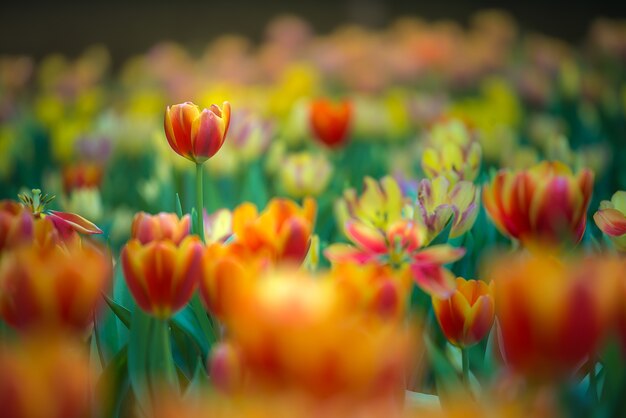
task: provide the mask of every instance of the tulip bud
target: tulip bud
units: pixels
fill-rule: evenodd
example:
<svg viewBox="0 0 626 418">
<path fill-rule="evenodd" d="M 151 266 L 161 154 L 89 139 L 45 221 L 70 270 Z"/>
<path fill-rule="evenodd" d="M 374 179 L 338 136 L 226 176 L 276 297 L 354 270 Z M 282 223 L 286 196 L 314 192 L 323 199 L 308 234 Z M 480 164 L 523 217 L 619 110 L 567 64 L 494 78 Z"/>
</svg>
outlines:
<svg viewBox="0 0 626 418">
<path fill-rule="evenodd" d="M 212 348 L 208 366 L 211 382 L 220 390 L 226 393 L 231 393 L 237 390 L 242 383 L 242 377 L 243 371 L 241 361 L 241 357 L 236 347 L 229 343 L 221 342 Z"/>
<path fill-rule="evenodd" d="M 494 295 L 495 291 L 493 284 L 489 285 L 482 281 L 468 280 L 458 277 L 456 281 L 456 290 L 448 299 L 441 299 L 437 297 L 432 298 L 433 307 L 438 321 L 445 336 L 451 344 L 464 348 L 471 347 L 483 339 L 488 333 L 494 321 L 495 311 Z"/>
<path fill-rule="evenodd" d="M 289 195 L 295 198 L 299 198 L 307 196 L 317 196 L 323 192 L 328 185 L 332 172 L 332 166 L 328 160 L 321 154 L 313 155 L 307 152 L 302 152 L 289 155 L 284 159 L 279 172 L 280 185 Z"/>
<path fill-rule="evenodd" d="M 311 103 L 310 114 L 311 129 L 316 139 L 330 148 L 335 148 L 343 146 L 348 138 L 352 114 L 352 104 L 348 101 L 343 101 L 336 104 L 327 99 L 319 99 Z"/>
<path fill-rule="evenodd" d="M 121 261 L 125 279 L 130 290 L 138 305 L 145 311 L 159 318 L 166 319 L 184 307 L 190 300 L 196 288 L 201 268 L 202 245 L 196 236 L 188 236 L 182 240 L 178 246 L 171 241 L 167 240 L 152 241 L 144 245 L 137 239 L 133 239 L 124 246 L 121 255 Z"/>
<path fill-rule="evenodd" d="M 140 212 L 135 215 L 131 229 L 131 237 L 138 240 L 143 244 L 147 244 L 153 241 L 166 240 L 171 240 L 176 246 L 190 233 L 190 218 L 188 214 L 179 219 L 177 215 L 173 213 L 160 213 L 155 215 L 151 215 L 144 212 Z"/>
<path fill-rule="evenodd" d="M 229 102 L 224 102 L 223 107 L 213 105 L 208 109 L 201 110 L 198 106 L 190 102 L 181 103 L 166 108 L 164 125 L 166 136 L 169 144 L 176 153 L 195 163 L 203 163 L 216 154 L 223 145 L 229 127 L 231 110 Z"/>
<path fill-rule="evenodd" d="M 626 192 L 622 191 L 615 192 L 610 201 L 601 201 L 599 210 L 594 215 L 594 220 L 599 228 L 603 232 L 609 237 L 618 250 L 622 251 L 626 251 Z"/>
</svg>

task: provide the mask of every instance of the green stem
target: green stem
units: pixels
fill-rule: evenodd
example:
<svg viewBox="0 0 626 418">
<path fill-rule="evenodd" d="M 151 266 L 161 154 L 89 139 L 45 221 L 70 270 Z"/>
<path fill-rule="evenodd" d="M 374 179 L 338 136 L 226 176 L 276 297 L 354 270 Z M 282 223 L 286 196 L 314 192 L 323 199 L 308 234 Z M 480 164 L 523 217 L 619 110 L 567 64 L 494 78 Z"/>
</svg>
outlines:
<svg viewBox="0 0 626 418">
<path fill-rule="evenodd" d="M 461 349 L 462 359 L 462 364 L 463 380 L 465 384 L 469 387 L 470 380 L 469 377 L 470 370 L 469 363 L 469 353 L 467 348 L 463 348 Z"/>
<path fill-rule="evenodd" d="M 99 335 L 97 323 L 97 319 L 95 314 L 94 312 L 93 319 L 93 330 L 92 332 L 95 338 L 96 346 L 98 354 L 101 367 L 104 368 L 106 364 L 104 357 L 103 351 L 102 350 L 101 343 Z"/>
<path fill-rule="evenodd" d="M 155 372 L 160 374 L 160 377 L 164 379 L 170 386 L 176 388 L 178 384 L 177 376 L 172 353 L 168 320 L 162 319 L 155 319 L 154 329 L 154 342 L 156 346 L 156 357 L 154 364 Z"/>
<path fill-rule="evenodd" d="M 197 226 L 195 231 L 202 241 L 203 243 L 205 240 L 204 228 L 203 221 L 203 178 L 202 163 L 196 163 L 196 209 L 197 215 L 196 224 Z"/>
</svg>

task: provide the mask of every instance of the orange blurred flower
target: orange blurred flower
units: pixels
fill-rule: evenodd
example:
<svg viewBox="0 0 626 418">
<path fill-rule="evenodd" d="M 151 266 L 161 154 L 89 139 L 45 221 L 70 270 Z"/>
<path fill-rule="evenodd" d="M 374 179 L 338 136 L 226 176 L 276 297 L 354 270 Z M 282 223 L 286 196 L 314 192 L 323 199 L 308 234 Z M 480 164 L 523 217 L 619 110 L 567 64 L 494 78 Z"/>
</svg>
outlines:
<svg viewBox="0 0 626 418">
<path fill-rule="evenodd" d="M 493 282 L 489 285 L 482 281 L 468 280 L 458 277 L 456 281 L 457 286 L 453 295 L 446 299 L 432 298 L 434 311 L 443 333 L 451 344 L 464 348 L 471 347 L 480 341 L 489 333 L 494 321 L 495 312 L 494 289 Z"/>
<path fill-rule="evenodd" d="M 336 148 L 345 144 L 349 135 L 350 126 L 352 121 L 353 107 L 351 101 L 345 100 L 338 103 L 333 102 L 328 99 L 319 99 L 313 101 L 310 106 L 310 121 L 312 131 L 316 139 L 330 148 Z"/>
<path fill-rule="evenodd" d="M 537 378 L 558 378 L 570 375 L 596 352 L 609 328 L 613 326 L 618 288 L 617 278 L 622 264 L 615 259 L 600 257 L 596 255 L 578 259 L 562 259 L 555 256 L 553 251 L 545 250 L 534 255 L 526 253 L 498 259 L 492 267 L 490 275 L 496 287 L 497 312 L 500 347 L 505 360 L 510 367 L 522 375 Z"/>
<path fill-rule="evenodd" d="M 112 264 L 109 252 L 91 243 L 76 241 L 71 241 L 62 246 L 49 246 L 25 245 L 6 252 L 0 262 L 0 312 L 5 321 L 13 327 L 22 330 L 41 329 L 45 330 L 58 329 L 82 332 L 93 320 L 94 312 L 99 304 L 102 292 L 106 290 L 110 282 L 112 274 Z"/>
<path fill-rule="evenodd" d="M 166 319 L 184 307 L 190 300 L 197 286 L 201 268 L 202 244 L 196 236 L 188 236 L 181 241 L 179 245 L 169 240 L 152 241 L 144 245 L 137 239 L 132 239 L 123 248 L 121 254 L 121 262 L 126 282 L 137 304 L 145 311 L 157 317 Z"/>
<path fill-rule="evenodd" d="M 355 308 L 368 312 L 379 315 L 383 318 L 394 319 L 400 319 L 405 317 L 413 281 L 410 269 L 406 267 L 395 271 L 391 266 L 373 262 L 362 264 L 349 261 L 344 261 L 333 264 L 330 276 L 332 280 L 336 282 L 342 291 L 347 294 L 348 300 L 354 303 Z"/>
<path fill-rule="evenodd" d="M 190 218 L 188 214 L 179 219 L 177 215 L 173 213 L 160 213 L 155 215 L 151 215 L 144 212 L 139 212 L 134 217 L 131 229 L 131 237 L 139 240 L 143 245 L 153 241 L 164 240 L 169 240 L 177 245 L 190 233 Z"/>
<path fill-rule="evenodd" d="M 26 339 L 12 345 L 0 344 L 0 405 L 2 405 L 2 416 L 6 418 L 82 418 L 90 416 L 92 412 L 91 397 L 96 376 L 89 366 L 89 359 L 84 345 L 54 338 L 44 338 L 38 337 Z"/>
<path fill-rule="evenodd" d="M 513 172 L 504 170 L 499 172 L 493 181 L 484 188 L 483 199 L 487 211 L 497 227 L 511 238 L 519 239 L 525 245 L 533 242 L 556 243 L 564 239 L 579 242 L 583 235 L 586 224 L 586 216 L 593 188 L 593 173 L 587 169 L 582 170 L 575 177 L 567 166 L 559 162 L 550 162 L 544 161 L 528 170 Z"/>
<path fill-rule="evenodd" d="M 285 271 L 273 273 L 240 288 L 234 297 L 232 312 L 225 322 L 229 332 L 229 341 L 238 351 L 245 375 L 242 380 L 244 390 L 278 392 L 291 390 L 315 397 L 325 398 L 329 396 L 362 399 L 394 396 L 404 391 L 404 376 L 407 366 L 412 338 L 401 325 L 379 320 L 376 316 L 352 310 L 346 296 L 334 281 L 310 276 L 304 272 Z"/>
<path fill-rule="evenodd" d="M 76 189 L 83 188 L 100 188 L 103 178 L 103 168 L 101 164 L 93 162 L 80 162 L 75 164 L 65 166 L 62 171 L 63 185 L 64 190 L 67 194 Z"/>
<path fill-rule="evenodd" d="M 275 198 L 270 201 L 265 209 L 260 213 L 254 204 L 246 202 L 238 206 L 233 212 L 233 227 L 234 237 L 232 242 L 244 246 L 250 250 L 267 256 L 275 261 L 287 261 L 297 263 L 301 263 L 304 259 L 308 250 L 316 214 L 317 206 L 315 200 L 308 198 L 304 199 L 302 208 L 289 199 Z"/>
<path fill-rule="evenodd" d="M 190 102 L 170 106 L 166 108 L 164 125 L 166 136 L 169 144 L 176 153 L 195 163 L 202 163 L 215 155 L 223 145 L 229 127 L 231 108 L 229 102 L 224 102 L 222 108 L 214 104 L 208 109 L 201 110 L 198 106 Z"/>
</svg>

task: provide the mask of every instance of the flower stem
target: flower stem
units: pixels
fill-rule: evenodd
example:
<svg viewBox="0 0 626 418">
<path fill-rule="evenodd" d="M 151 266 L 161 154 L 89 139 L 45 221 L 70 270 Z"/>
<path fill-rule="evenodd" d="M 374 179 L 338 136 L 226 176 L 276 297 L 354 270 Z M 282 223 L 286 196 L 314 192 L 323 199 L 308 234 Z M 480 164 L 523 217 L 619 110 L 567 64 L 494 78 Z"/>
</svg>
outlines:
<svg viewBox="0 0 626 418">
<path fill-rule="evenodd" d="M 470 370 L 469 365 L 469 353 L 467 348 L 463 348 L 461 349 L 462 359 L 462 365 L 463 381 L 469 388 L 469 381 L 470 383 L 469 374 Z"/>
<path fill-rule="evenodd" d="M 199 236 L 203 243 L 205 240 L 204 234 L 203 215 L 203 178 L 202 163 L 196 163 L 196 210 L 197 214 L 196 225 L 196 229 L 195 233 Z"/>
<path fill-rule="evenodd" d="M 168 320 L 164 319 L 156 319 L 156 323 L 154 324 L 155 340 L 154 340 L 157 345 L 157 357 L 155 365 L 159 372 L 168 384 L 175 388 L 178 386 L 178 381 L 172 353 Z"/>
</svg>

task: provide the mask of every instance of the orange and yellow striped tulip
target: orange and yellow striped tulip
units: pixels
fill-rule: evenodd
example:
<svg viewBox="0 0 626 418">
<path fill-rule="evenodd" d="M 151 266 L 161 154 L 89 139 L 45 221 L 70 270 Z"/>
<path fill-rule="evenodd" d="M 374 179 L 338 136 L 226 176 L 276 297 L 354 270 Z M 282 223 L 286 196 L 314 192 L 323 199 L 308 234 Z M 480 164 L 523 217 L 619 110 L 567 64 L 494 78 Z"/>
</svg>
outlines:
<svg viewBox="0 0 626 418">
<path fill-rule="evenodd" d="M 210 108 L 201 110 L 198 106 L 190 102 L 168 106 L 165 113 L 164 126 L 167 139 L 170 146 L 176 153 L 195 163 L 203 163 L 217 153 L 224 143 L 229 126 L 231 110 L 229 102 L 224 102 L 222 108 L 214 104 Z"/>
<path fill-rule="evenodd" d="M 125 279 L 130 291 L 140 308 L 156 317 L 166 319 L 184 307 L 190 300 L 197 286 L 201 270 L 202 244 L 196 236 L 188 236 L 178 245 L 169 240 L 152 241 L 144 245 L 137 239 L 132 239 L 123 248 L 121 254 L 121 261 Z"/>
<path fill-rule="evenodd" d="M 164 240 L 169 240 L 178 245 L 190 232 L 190 218 L 188 214 L 179 219 L 177 215 L 173 213 L 160 213 L 155 215 L 151 215 L 144 212 L 139 212 L 134 217 L 131 229 L 131 237 L 139 240 L 143 245 L 153 241 Z"/>
<path fill-rule="evenodd" d="M 500 171 L 489 185 L 485 186 L 483 196 L 485 207 L 491 218 L 499 229 L 508 236 L 519 240 L 526 245 L 533 243 L 553 244 L 566 240 L 576 243 L 581 240 L 586 226 L 587 212 L 593 188 L 593 175 L 590 170 L 584 169 L 574 176 L 568 166 L 558 162 L 550 162 L 544 161 L 528 170 L 513 172 L 506 170 Z"/>
<path fill-rule="evenodd" d="M 90 243 L 78 241 L 70 241 L 61 246 L 54 245 L 42 247 L 37 245 L 24 245 L 4 253 L 0 265 L 0 312 L 5 321 L 14 328 L 25 331 L 34 329 L 51 330 L 64 330 L 82 332 L 92 323 L 95 312 L 101 300 L 101 294 L 108 288 L 112 274 L 112 265 L 110 256 L 107 251 Z"/>
<path fill-rule="evenodd" d="M 456 281 L 456 291 L 448 298 L 444 299 L 433 297 L 432 301 L 435 314 L 442 331 L 450 343 L 461 348 L 471 347 L 479 342 L 488 334 L 493 324 L 495 315 L 495 293 L 493 282 L 489 285 L 482 281 L 468 280 L 458 277 Z"/>
<path fill-rule="evenodd" d="M 606 333 L 613 327 L 618 290 L 618 277 L 622 264 L 614 259 L 597 256 L 591 256 L 580 259 L 565 259 L 555 256 L 556 252 L 548 249 L 540 253 L 525 253 L 499 259 L 491 266 L 490 277 L 495 283 L 497 304 L 496 309 L 500 347 L 504 360 L 515 372 L 528 377 L 543 380 L 569 377 L 600 348 Z"/>
</svg>

